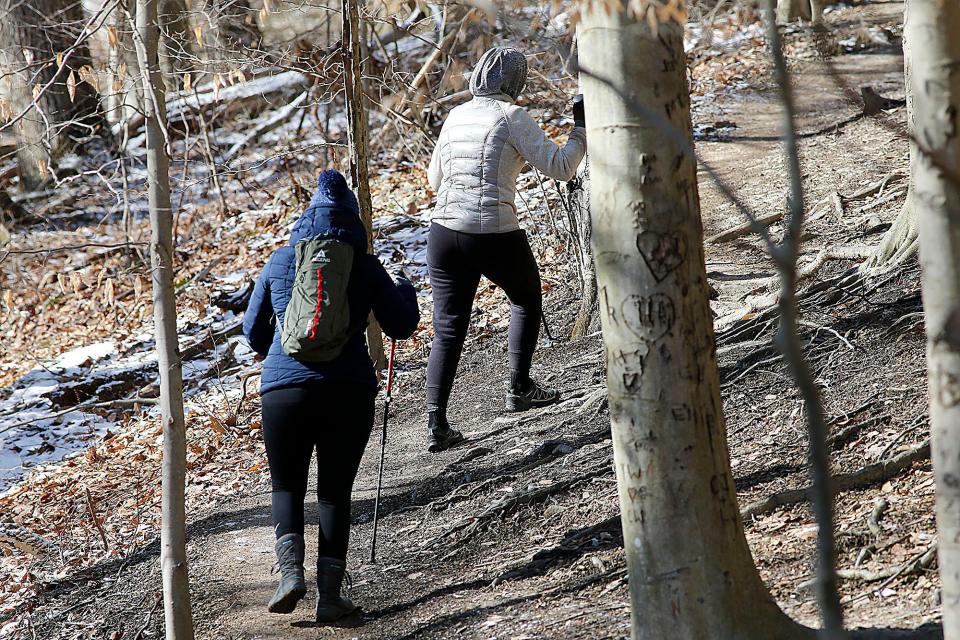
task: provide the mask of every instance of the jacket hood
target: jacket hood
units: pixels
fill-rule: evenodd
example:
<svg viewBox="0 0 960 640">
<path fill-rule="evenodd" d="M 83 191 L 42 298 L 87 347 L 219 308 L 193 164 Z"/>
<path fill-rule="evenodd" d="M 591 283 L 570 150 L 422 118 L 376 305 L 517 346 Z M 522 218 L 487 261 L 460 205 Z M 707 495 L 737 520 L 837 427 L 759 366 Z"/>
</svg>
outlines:
<svg viewBox="0 0 960 640">
<path fill-rule="evenodd" d="M 514 99 L 518 98 L 525 85 L 527 76 L 527 62 L 522 52 L 518 49 L 506 47 L 494 47 L 485 52 L 478 62 L 471 75 L 470 82 L 470 90 L 474 96 L 492 96 L 500 94 L 508 95 Z"/>
<path fill-rule="evenodd" d="M 321 235 L 326 235 L 346 242 L 358 250 L 366 251 L 366 233 L 360 217 L 357 198 L 350 189 L 343 175 L 335 170 L 324 170 L 318 178 L 318 188 L 306 210 L 295 223 L 292 229 L 289 244 L 294 247 L 301 240 Z"/>
</svg>

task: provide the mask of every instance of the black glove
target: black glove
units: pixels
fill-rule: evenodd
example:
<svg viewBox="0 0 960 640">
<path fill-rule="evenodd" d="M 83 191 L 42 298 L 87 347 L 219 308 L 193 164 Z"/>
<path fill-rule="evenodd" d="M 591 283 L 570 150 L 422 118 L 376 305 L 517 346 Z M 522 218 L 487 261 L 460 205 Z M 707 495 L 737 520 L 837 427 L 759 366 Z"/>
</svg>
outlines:
<svg viewBox="0 0 960 640">
<path fill-rule="evenodd" d="M 584 110 L 583 95 L 579 94 L 573 99 L 573 114 L 574 122 L 576 127 L 585 127 L 585 112 Z"/>
</svg>

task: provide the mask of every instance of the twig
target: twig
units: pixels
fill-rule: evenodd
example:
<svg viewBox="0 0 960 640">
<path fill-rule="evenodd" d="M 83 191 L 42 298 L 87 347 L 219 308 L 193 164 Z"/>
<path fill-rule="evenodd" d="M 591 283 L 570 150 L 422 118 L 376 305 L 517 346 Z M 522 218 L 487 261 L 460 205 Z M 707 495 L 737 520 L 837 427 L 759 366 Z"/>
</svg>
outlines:
<svg viewBox="0 0 960 640">
<path fill-rule="evenodd" d="M 93 523 L 99 534 L 103 544 L 105 552 L 109 552 L 109 545 L 106 534 L 96 514 L 94 503 L 88 487 L 84 487 L 88 512 Z"/>
<path fill-rule="evenodd" d="M 154 599 L 154 604 L 148 613 L 146 621 L 144 623 L 133 636 L 132 640 L 141 640 L 144 634 L 151 623 L 153 615 L 158 608 L 162 599 L 159 595 Z"/>
<path fill-rule="evenodd" d="M 809 426 L 811 490 L 814 514 L 818 525 L 817 546 L 817 599 L 820 606 L 826 640 L 844 640 L 847 636 L 843 627 L 843 615 L 836 574 L 836 548 L 833 506 L 834 496 L 833 478 L 830 474 L 826 418 L 816 382 L 804 355 L 798 329 L 797 268 L 804 223 L 804 195 L 795 122 L 795 107 L 779 29 L 775 22 L 776 0 L 766 0 L 766 29 L 783 107 L 783 129 L 785 150 L 790 179 L 790 216 L 783 244 L 771 256 L 781 272 L 782 284 L 779 306 L 781 321 L 777 341 L 790 368 L 804 402 Z"/>
<path fill-rule="evenodd" d="M 878 498 L 873 509 L 868 517 L 867 522 L 868 527 L 873 534 L 878 537 L 882 535 L 882 529 L 879 522 L 885 512 L 889 507 L 888 501 L 884 498 Z"/>
<path fill-rule="evenodd" d="M 42 249 L 4 250 L 2 253 L 3 257 L 10 255 L 42 254 L 65 251 L 70 252 L 82 249 L 94 248 L 122 249 L 131 246 L 145 246 L 149 243 L 143 242 L 126 242 L 117 244 L 105 243 L 87 243 L 76 245 L 69 245 Z"/>
</svg>

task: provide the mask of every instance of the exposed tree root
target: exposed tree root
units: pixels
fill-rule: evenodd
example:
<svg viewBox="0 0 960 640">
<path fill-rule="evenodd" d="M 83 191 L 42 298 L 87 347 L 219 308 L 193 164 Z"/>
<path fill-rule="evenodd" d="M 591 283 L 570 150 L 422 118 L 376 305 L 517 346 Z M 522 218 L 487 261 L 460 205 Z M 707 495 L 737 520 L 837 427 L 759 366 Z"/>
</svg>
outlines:
<svg viewBox="0 0 960 640">
<path fill-rule="evenodd" d="M 915 462 L 930 459 L 930 438 L 887 461 L 870 464 L 855 472 L 833 475 L 833 482 L 838 492 L 869 486 L 896 476 L 912 466 Z M 745 522 L 755 517 L 769 513 L 779 508 L 807 501 L 810 487 L 785 491 L 772 495 L 748 505 L 741 514 Z"/>
<path fill-rule="evenodd" d="M 622 546 L 622 527 L 619 513 L 618 513 L 594 525 L 569 532 L 560 543 L 555 546 L 536 552 L 528 563 L 518 567 L 504 567 L 501 572 L 493 582 L 493 586 L 504 581 L 541 575 L 556 562 L 565 558 L 575 557 L 584 554 L 584 546 L 596 544 L 595 538 L 606 539 Z"/>
<path fill-rule="evenodd" d="M 464 533 L 453 545 L 453 549 L 448 555 L 456 553 L 459 546 L 490 525 L 492 521 L 499 519 L 522 506 L 543 502 L 552 496 L 566 491 L 593 478 L 613 474 L 612 455 L 604 456 L 602 463 L 597 464 L 575 477 L 563 479 L 546 486 L 537 487 L 497 501 L 477 515 L 466 519 L 456 524 L 437 536 L 423 543 L 423 548 L 431 548 L 447 538 L 459 533 Z"/>
<path fill-rule="evenodd" d="M 810 262 L 797 269 L 797 281 L 798 285 L 814 277 L 824 265 L 831 261 L 844 260 L 864 260 L 870 258 L 874 253 L 872 249 L 864 245 L 856 245 L 844 247 L 824 247 Z M 776 304 L 782 284 L 779 276 L 773 276 L 756 282 L 755 292 L 767 291 L 771 293 L 750 298 L 748 302 L 750 312 L 768 308 Z"/>
<path fill-rule="evenodd" d="M 912 203 L 911 193 L 908 186 L 907 199 L 892 226 L 885 234 L 877 248 L 869 258 L 859 266 L 859 273 L 866 278 L 874 278 L 899 267 L 918 253 L 918 230 L 916 224 L 916 216 Z"/>
<path fill-rule="evenodd" d="M 832 447 L 839 447 L 844 445 L 865 428 L 881 424 L 891 419 L 889 414 L 882 415 L 873 417 L 861 422 L 846 426 L 831 434 L 827 439 L 827 444 Z"/>
<path fill-rule="evenodd" d="M 932 565 L 937 556 L 938 544 L 934 542 L 923 551 L 911 557 L 904 563 L 874 571 L 858 569 L 842 569 L 837 571 L 837 577 L 844 580 L 858 581 L 866 583 L 884 581 L 888 584 L 898 578 L 919 573 L 928 568 Z M 808 581 L 799 585 L 799 589 L 807 589 L 813 586 L 813 581 Z"/>
</svg>

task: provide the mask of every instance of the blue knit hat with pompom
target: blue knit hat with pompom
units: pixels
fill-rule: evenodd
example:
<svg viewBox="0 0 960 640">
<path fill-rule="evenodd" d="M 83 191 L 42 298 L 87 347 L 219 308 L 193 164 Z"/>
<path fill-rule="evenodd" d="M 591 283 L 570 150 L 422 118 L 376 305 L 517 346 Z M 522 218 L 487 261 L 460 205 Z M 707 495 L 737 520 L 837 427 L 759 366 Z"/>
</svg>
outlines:
<svg viewBox="0 0 960 640">
<path fill-rule="evenodd" d="M 359 215 L 359 205 L 355 195 L 350 188 L 344 176 L 338 170 L 328 169 L 321 172 L 317 181 L 318 189 L 313 199 L 314 203 L 319 204 L 331 205 L 353 211 Z"/>
</svg>

